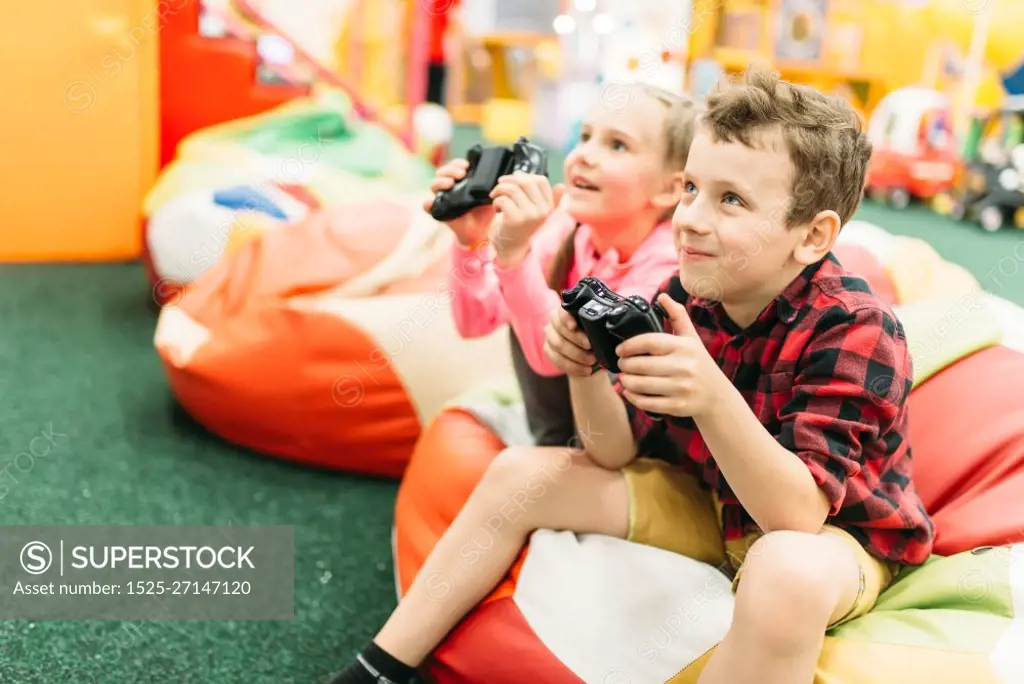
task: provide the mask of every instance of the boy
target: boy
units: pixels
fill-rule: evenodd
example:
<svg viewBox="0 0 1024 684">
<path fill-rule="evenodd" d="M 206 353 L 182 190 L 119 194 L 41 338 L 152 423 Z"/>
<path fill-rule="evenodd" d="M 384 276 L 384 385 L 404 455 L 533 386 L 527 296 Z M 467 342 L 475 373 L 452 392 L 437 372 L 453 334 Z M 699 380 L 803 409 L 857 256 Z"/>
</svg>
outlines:
<svg viewBox="0 0 1024 684">
<path fill-rule="evenodd" d="M 911 360 L 900 323 L 862 280 L 843 270 L 830 252 L 839 231 L 857 210 L 871 149 L 847 103 L 781 81 L 771 72 L 750 70 L 742 82 L 713 94 L 692 145 L 684 179 L 684 196 L 673 218 L 680 271 L 657 295 L 670 317 L 672 333 L 638 336 L 619 345 L 621 373 L 612 386 L 603 373 L 594 373 L 586 339 L 561 311 L 552 318 L 547 351 L 572 378 L 574 411 L 589 459 L 608 468 L 622 468 L 631 507 L 628 538 L 712 562 L 734 576 L 735 612 L 731 629 L 707 663 L 699 684 L 811 684 L 826 629 L 869 612 L 900 566 L 921 564 L 931 552 L 934 529 L 913 484 L 906 401 L 912 382 Z M 675 457 L 635 460 L 638 442 L 673 444 Z M 587 437 L 587 425 L 601 426 L 603 434 Z"/>
<path fill-rule="evenodd" d="M 559 308 L 546 332 L 545 354 L 569 378 L 573 411 L 583 449 L 523 447 L 499 454 L 429 558 L 398 609 L 339 682 L 403 682 L 451 628 L 500 582 L 533 529 L 545 528 L 616 536 L 674 551 L 714 565 L 733 575 L 736 605 L 732 628 L 706 664 L 700 684 L 811 684 L 826 628 L 868 612 L 900 565 L 923 563 L 930 551 L 934 531 L 912 483 L 906 403 L 912 369 L 901 325 L 860 279 L 845 272 L 829 253 L 840 228 L 854 215 L 871 149 L 847 103 L 778 81 L 774 74 L 751 70 L 744 81 L 712 95 L 691 146 L 673 223 L 680 268 L 657 298 L 670 314 L 672 332 L 635 337 L 619 346 L 621 373 L 612 383 L 606 371 L 596 371 L 587 340 Z M 495 521 L 501 522 L 484 553 L 462 554 L 459 544 Z M 441 573 L 458 580 L 440 600 L 429 582 Z M 647 412 L 666 416 L 654 422 Z"/>
</svg>

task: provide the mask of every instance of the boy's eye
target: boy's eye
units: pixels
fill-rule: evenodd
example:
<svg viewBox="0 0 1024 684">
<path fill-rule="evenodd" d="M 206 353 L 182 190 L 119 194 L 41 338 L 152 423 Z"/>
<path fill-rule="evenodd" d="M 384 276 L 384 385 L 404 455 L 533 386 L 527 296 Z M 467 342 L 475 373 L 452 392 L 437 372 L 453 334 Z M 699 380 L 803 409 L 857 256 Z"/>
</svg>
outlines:
<svg viewBox="0 0 1024 684">
<path fill-rule="evenodd" d="M 590 134 L 587 132 L 581 132 L 579 138 L 581 142 L 585 142 L 586 141 L 590 138 Z"/>
<path fill-rule="evenodd" d="M 623 141 L 617 139 L 613 139 L 610 144 L 613 150 L 620 151 L 628 149 Z"/>
<path fill-rule="evenodd" d="M 690 181 L 686 181 L 684 185 L 685 192 L 692 194 L 696 194 L 696 186 Z"/>
<path fill-rule="evenodd" d="M 741 198 L 737 195 L 731 192 L 724 194 L 723 199 L 726 203 L 733 204 L 737 206 L 742 206 L 743 202 Z"/>
</svg>

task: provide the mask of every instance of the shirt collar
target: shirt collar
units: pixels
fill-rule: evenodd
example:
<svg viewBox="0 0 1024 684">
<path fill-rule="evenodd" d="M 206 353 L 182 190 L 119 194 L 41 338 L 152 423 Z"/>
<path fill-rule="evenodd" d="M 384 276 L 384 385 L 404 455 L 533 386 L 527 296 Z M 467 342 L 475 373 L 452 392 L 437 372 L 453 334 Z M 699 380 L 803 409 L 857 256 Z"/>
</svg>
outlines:
<svg viewBox="0 0 1024 684">
<path fill-rule="evenodd" d="M 779 320 L 788 324 L 793 322 L 810 297 L 813 283 L 817 277 L 832 274 L 840 264 L 830 251 L 824 258 L 804 268 L 799 275 L 790 282 L 783 291 L 766 306 L 745 331 L 750 332 Z M 707 308 L 723 328 L 734 335 L 744 331 L 730 319 L 718 301 L 693 296 L 691 303 Z"/>
<path fill-rule="evenodd" d="M 623 261 L 618 251 L 614 247 L 600 254 L 597 253 L 593 238 L 592 228 L 586 223 L 577 223 L 576 246 L 576 258 L 580 263 L 583 271 L 590 272 L 599 266 L 612 269 L 627 270 L 633 267 L 649 250 L 661 247 L 661 241 L 651 239 L 657 231 L 663 227 L 664 222 L 658 224 L 652 232 L 648 235 L 634 251 L 630 258 Z"/>
</svg>

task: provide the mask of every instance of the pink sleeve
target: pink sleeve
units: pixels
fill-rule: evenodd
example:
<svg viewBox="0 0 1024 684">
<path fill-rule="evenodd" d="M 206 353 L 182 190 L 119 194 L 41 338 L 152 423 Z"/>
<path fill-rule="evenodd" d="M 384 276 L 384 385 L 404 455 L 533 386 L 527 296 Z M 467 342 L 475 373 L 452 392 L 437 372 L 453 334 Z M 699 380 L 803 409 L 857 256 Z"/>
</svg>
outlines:
<svg viewBox="0 0 1024 684">
<path fill-rule="evenodd" d="M 556 376 L 564 374 L 550 362 L 544 352 L 545 330 L 552 312 L 561 304 L 560 295 L 548 286 L 546 271 L 563 241 L 575 225 L 575 221 L 563 214 L 556 214 L 538 233 L 531 244 L 531 249 L 521 263 L 510 269 L 495 269 L 501 291 L 508 310 L 509 321 L 516 334 L 528 363 L 536 373 L 546 376 Z"/>
<path fill-rule="evenodd" d="M 509 270 L 498 269 L 499 284 L 507 303 L 510 322 L 531 368 L 540 375 L 554 376 L 563 374 L 547 358 L 544 352 L 545 329 L 550 319 L 551 312 L 560 305 L 560 297 L 555 291 L 549 288 L 538 257 L 531 251 L 521 264 Z"/>
<path fill-rule="evenodd" d="M 473 250 L 455 241 L 452 248 L 452 313 L 457 330 L 463 338 L 473 338 L 487 335 L 508 321 L 508 311 L 499 288 L 498 279 L 493 270 L 493 250 L 489 245 Z"/>
</svg>

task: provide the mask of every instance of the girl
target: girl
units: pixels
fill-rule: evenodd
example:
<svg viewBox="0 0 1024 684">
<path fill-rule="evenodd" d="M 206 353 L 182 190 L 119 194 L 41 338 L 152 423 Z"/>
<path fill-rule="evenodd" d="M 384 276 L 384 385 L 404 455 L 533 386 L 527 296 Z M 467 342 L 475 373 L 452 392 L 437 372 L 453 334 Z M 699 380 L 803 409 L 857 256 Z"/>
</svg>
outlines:
<svg viewBox="0 0 1024 684">
<path fill-rule="evenodd" d="M 501 179 L 493 191 L 494 205 L 482 206 L 449 224 L 457 238 L 453 251 L 457 279 L 453 294 L 453 314 L 460 334 L 468 338 L 487 335 L 509 322 L 513 363 L 521 389 L 530 429 L 538 446 L 566 446 L 575 440 L 567 378 L 543 355 L 544 331 L 552 309 L 560 306 L 560 291 L 588 275 L 598 277 L 616 292 L 650 297 L 678 266 L 668 220 L 680 196 L 680 179 L 693 133 L 696 107 L 689 101 L 652 86 L 632 85 L 612 107 L 598 106 L 583 125 L 578 143 L 564 162 L 565 185 L 552 189 L 544 176 L 517 174 Z M 446 190 L 465 175 L 469 163 L 457 159 L 438 170 L 431 192 Z"/>
<path fill-rule="evenodd" d="M 463 337 L 483 336 L 509 322 L 516 368 L 528 415 L 538 445 L 568 447 L 574 435 L 568 381 L 544 354 L 545 332 L 552 310 L 560 306 L 560 290 L 591 274 L 617 292 L 651 297 L 678 267 L 670 220 L 683 191 L 682 176 L 695 126 L 696 108 L 690 101 L 649 85 L 624 85 L 626 107 L 597 106 L 582 126 L 580 139 L 564 163 L 565 186 L 551 187 L 546 177 L 519 173 L 501 178 L 491 194 L 494 204 L 477 208 L 449 224 L 458 239 L 453 251 L 458 276 L 452 300 L 456 324 Z M 490 550 L 465 568 L 459 566 L 460 550 L 495 513 L 494 506 L 475 492 L 427 559 L 416 581 L 378 635 L 331 684 L 404 684 L 445 635 L 502 579 L 526 540 L 526 529 L 495 536 Z M 466 173 L 467 161 L 458 159 L 440 168 L 430 190 L 435 193 L 449 188 Z M 439 601 L 429 583 L 438 577 L 460 577 Z"/>
</svg>

